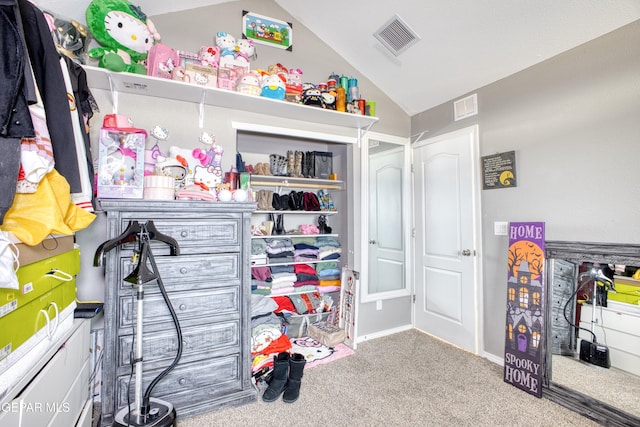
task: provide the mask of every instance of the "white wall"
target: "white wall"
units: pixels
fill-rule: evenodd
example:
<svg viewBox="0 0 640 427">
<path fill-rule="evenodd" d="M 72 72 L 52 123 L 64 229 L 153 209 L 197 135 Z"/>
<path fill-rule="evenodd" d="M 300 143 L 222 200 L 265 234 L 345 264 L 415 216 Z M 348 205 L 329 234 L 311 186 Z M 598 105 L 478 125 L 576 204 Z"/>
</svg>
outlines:
<svg viewBox="0 0 640 427">
<path fill-rule="evenodd" d="M 501 358 L 503 354 L 506 298 L 507 237 L 493 235 L 493 221 L 545 221 L 547 240 L 568 240 L 627 243 L 640 243 L 640 222 L 637 217 L 640 203 L 640 20 L 618 30 L 514 75 L 472 92 L 478 94 L 479 112 L 477 116 L 454 123 L 452 103 L 447 103 L 412 117 L 411 135 L 426 130 L 433 136 L 478 123 L 480 130 L 480 156 L 515 150 L 518 184 L 517 188 L 486 190 L 482 192 L 482 225 L 484 249 L 484 319 L 485 351 Z"/>
</svg>

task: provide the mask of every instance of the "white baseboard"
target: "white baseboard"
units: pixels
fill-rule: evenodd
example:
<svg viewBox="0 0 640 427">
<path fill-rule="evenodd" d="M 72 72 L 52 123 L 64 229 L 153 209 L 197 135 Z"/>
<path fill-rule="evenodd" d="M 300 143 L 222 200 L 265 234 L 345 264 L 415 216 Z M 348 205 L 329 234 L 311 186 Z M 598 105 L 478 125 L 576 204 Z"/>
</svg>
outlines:
<svg viewBox="0 0 640 427">
<path fill-rule="evenodd" d="M 359 343 L 373 339 L 382 337 L 409 330 L 414 328 L 409 324 L 403 326 L 378 332 L 356 337 L 356 343 Z"/>
<path fill-rule="evenodd" d="M 504 366 L 504 358 L 488 353 L 484 352 L 482 356 L 488 360 L 501 366 Z"/>
</svg>

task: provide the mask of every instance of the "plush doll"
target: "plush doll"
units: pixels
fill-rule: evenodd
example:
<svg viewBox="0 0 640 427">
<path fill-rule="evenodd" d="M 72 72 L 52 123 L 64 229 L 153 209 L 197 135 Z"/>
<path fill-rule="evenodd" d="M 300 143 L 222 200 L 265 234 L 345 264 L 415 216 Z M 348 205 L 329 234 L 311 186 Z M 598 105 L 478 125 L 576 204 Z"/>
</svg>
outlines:
<svg viewBox="0 0 640 427">
<path fill-rule="evenodd" d="M 237 50 L 235 54 L 235 58 L 237 62 L 246 62 L 247 66 L 248 66 L 250 60 L 256 57 L 255 50 L 255 44 L 253 40 L 247 39 L 242 39 L 237 42 Z"/>
<path fill-rule="evenodd" d="M 262 82 L 261 96 L 281 100 L 285 99 L 285 79 L 282 75 L 278 74 L 272 74 L 263 77 Z"/>
<path fill-rule="evenodd" d="M 200 65 L 210 67 L 216 69 L 219 67 L 219 62 L 221 49 L 217 46 L 202 46 L 199 52 L 198 58 L 199 56 Z"/>
<path fill-rule="evenodd" d="M 304 90 L 302 94 L 302 104 L 306 105 L 319 107 L 322 108 L 326 108 L 325 102 L 321 92 L 318 88 L 313 87 Z"/>
<path fill-rule="evenodd" d="M 239 78 L 236 87 L 236 91 L 242 93 L 255 96 L 261 96 L 261 77 L 259 73 L 255 71 L 251 71 L 244 75 Z"/>
<path fill-rule="evenodd" d="M 156 41 L 160 41 L 160 36 L 157 32 L 152 22 L 146 16 L 139 7 L 132 5 L 128 0 L 93 0 L 89 5 L 86 11 L 86 17 L 87 25 L 92 35 L 101 46 L 89 50 L 88 54 L 90 58 L 99 60 L 98 66 L 117 72 L 124 71 L 141 74 L 148 74 L 144 63 L 150 49 Z"/>
<path fill-rule="evenodd" d="M 220 50 L 220 54 L 219 67 L 226 67 L 235 60 L 236 46 L 236 39 L 231 35 L 225 32 L 218 32 L 216 35 L 216 45 Z"/>
</svg>

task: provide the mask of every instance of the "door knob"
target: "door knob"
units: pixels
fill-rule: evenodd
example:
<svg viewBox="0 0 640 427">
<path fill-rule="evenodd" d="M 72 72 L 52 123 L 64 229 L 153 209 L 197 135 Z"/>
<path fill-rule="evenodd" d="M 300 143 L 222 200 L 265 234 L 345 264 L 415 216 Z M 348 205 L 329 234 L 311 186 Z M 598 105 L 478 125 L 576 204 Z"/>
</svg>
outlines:
<svg viewBox="0 0 640 427">
<path fill-rule="evenodd" d="M 376 241 L 374 240 L 369 240 L 369 244 L 376 244 Z"/>
<path fill-rule="evenodd" d="M 467 249 L 463 250 L 461 252 L 462 257 L 463 256 L 470 256 L 471 254 L 471 250 Z"/>
</svg>

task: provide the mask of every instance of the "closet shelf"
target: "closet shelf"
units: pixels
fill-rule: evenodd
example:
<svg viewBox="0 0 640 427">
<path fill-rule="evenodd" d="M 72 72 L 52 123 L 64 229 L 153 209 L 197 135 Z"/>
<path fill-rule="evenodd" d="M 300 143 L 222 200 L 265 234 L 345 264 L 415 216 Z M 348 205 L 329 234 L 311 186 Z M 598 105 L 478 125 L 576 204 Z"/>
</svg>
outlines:
<svg viewBox="0 0 640 427">
<path fill-rule="evenodd" d="M 339 234 L 285 234 L 281 235 L 260 235 L 258 236 L 254 235 L 250 237 L 253 239 L 266 239 L 289 238 L 304 238 L 327 237 L 339 237 Z"/>
<path fill-rule="evenodd" d="M 112 72 L 102 68 L 84 65 L 89 87 L 93 89 L 100 89 L 114 92 L 127 93 L 197 103 L 202 103 L 207 105 L 298 120 L 357 129 L 369 128 L 378 121 L 377 117 L 365 116 L 341 112 L 287 102 L 259 96 L 253 96 L 217 88 L 199 86 L 194 84 L 137 74 Z"/>
<path fill-rule="evenodd" d="M 344 181 L 323 179 L 287 177 L 281 176 L 257 175 L 251 175 L 251 187 L 261 186 L 260 187 L 266 186 L 271 187 L 276 186 L 296 188 L 308 188 L 334 190 L 343 190 Z"/>
<path fill-rule="evenodd" d="M 251 267 L 263 267 L 280 266 L 284 266 L 300 264 L 316 264 L 334 262 L 340 262 L 340 259 L 330 259 L 326 260 L 313 260 L 301 261 L 289 262 L 275 263 L 257 264 L 252 262 Z"/>
<path fill-rule="evenodd" d="M 338 211 L 316 211 L 294 210 L 256 210 L 255 213 L 258 214 L 272 214 L 270 213 L 277 214 L 311 214 L 324 215 L 328 216 L 330 215 L 334 215 L 338 213 Z"/>
</svg>

